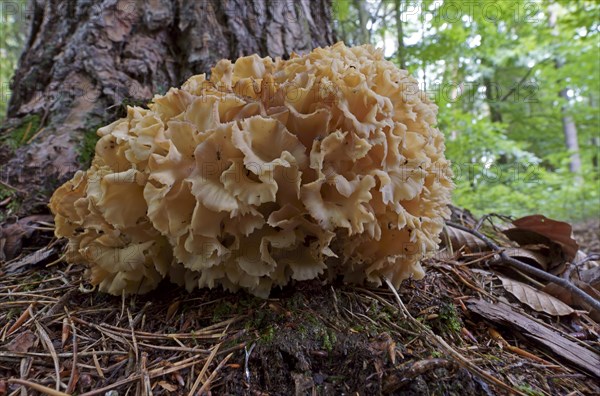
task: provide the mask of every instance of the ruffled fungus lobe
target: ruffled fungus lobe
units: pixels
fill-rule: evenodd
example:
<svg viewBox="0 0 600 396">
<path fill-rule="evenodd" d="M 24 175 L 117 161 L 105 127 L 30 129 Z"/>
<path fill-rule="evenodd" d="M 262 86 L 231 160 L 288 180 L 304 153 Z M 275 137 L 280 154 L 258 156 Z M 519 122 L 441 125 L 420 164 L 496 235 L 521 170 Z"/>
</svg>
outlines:
<svg viewBox="0 0 600 396">
<path fill-rule="evenodd" d="M 191 78 L 180 88 L 155 97 L 149 108 L 129 107 L 127 117 L 100 129 L 95 158 L 89 170 L 80 172 L 56 191 L 49 204 L 56 218 L 56 235 L 69 238 L 68 261 L 88 263 L 92 282 L 108 293 L 142 293 L 150 290 L 166 277 L 189 288 L 221 286 L 232 291 L 241 287 L 259 296 L 267 296 L 274 286 L 282 286 L 291 281 L 343 275 L 346 281 L 379 284 L 385 275 L 397 288 L 403 279 L 424 275 L 418 260 L 436 250 L 452 187 L 450 167 L 444 156 L 443 136 L 435 126 L 437 109 L 408 74 L 383 58 L 382 52 L 367 46 L 348 48 L 341 43 L 286 60 L 247 56 L 233 63 L 223 59 L 213 69 L 209 81 L 202 74 Z"/>
</svg>

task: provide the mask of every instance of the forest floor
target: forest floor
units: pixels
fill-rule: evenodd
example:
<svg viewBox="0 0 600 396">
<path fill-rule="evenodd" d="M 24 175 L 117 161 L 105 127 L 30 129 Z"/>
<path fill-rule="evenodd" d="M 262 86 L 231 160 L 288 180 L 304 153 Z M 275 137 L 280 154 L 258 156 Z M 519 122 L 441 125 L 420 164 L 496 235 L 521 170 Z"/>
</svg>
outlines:
<svg viewBox="0 0 600 396">
<path fill-rule="evenodd" d="M 405 281 L 398 294 L 384 284 L 380 289 L 306 281 L 275 291 L 267 301 L 242 293 L 232 294 L 217 290 L 199 290 L 189 293 L 167 282 L 148 295 L 119 298 L 96 292 L 85 281 L 83 266 L 66 264 L 58 259 L 61 243 L 53 240 L 50 226 L 42 220 L 23 249 L 37 259 L 27 259 L 26 254 L 0 265 L 0 390 L 0 395 L 48 394 L 53 395 L 179 395 L 196 394 L 271 395 L 488 394 L 546 395 L 551 394 L 600 394 L 598 324 L 582 309 L 561 316 L 528 307 L 508 292 L 498 274 L 519 275 L 490 264 L 494 253 L 456 250 L 425 261 L 426 277 L 420 281 Z M 599 251 L 598 223 L 574 228 L 580 243 Z M 469 216 L 456 220 L 473 227 L 473 220 Z M 521 275 L 520 279 L 541 286 L 536 281 Z M 487 235 L 496 235 L 490 227 Z"/>
</svg>

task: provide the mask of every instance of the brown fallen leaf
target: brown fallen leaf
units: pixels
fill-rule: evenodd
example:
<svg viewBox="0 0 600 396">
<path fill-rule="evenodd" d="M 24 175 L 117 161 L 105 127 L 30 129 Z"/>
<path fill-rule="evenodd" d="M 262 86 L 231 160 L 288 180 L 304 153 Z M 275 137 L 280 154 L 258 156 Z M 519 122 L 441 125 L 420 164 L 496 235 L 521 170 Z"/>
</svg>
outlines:
<svg viewBox="0 0 600 396">
<path fill-rule="evenodd" d="M 33 267 L 41 265 L 47 262 L 50 257 L 57 253 L 57 249 L 50 247 L 44 247 L 22 258 L 14 260 L 5 265 L 3 269 L 4 273 L 7 274 L 12 275 L 21 273 L 30 269 Z"/>
<path fill-rule="evenodd" d="M 590 269 L 582 271 L 573 271 L 571 274 L 570 281 L 576 286 L 584 291 L 591 296 L 599 300 L 600 300 L 600 267 L 594 267 Z M 600 321 L 600 313 L 575 294 L 561 286 L 555 283 L 548 283 L 543 289 L 543 291 L 557 298 L 570 306 L 577 306 L 588 311 L 591 318 L 596 321 Z"/>
<path fill-rule="evenodd" d="M 16 222 L 11 224 L 4 224 L 0 229 L 0 237 L 2 249 L 0 252 L 0 260 L 9 260 L 16 256 L 21 249 L 22 244 L 22 240 L 30 235 L 26 229 L 22 227 L 20 223 Z"/>
<path fill-rule="evenodd" d="M 36 339 L 35 335 L 32 331 L 28 330 L 18 335 L 10 342 L 6 345 L 6 349 L 11 352 L 23 353 L 27 352 L 33 345 Z"/>
<path fill-rule="evenodd" d="M 511 279 L 500 276 L 498 277 L 502 282 L 504 288 L 521 302 L 529 306 L 533 309 L 539 312 L 544 312 L 551 315 L 560 316 L 568 315 L 574 312 L 572 308 L 556 298 L 546 293 L 536 289 L 524 283 Z"/>
<path fill-rule="evenodd" d="M 480 239 L 469 233 L 451 226 L 447 226 L 444 233 L 447 235 L 442 234 L 442 240 L 447 244 L 446 238 L 449 239 L 451 245 L 454 251 L 456 251 L 464 247 L 470 252 L 474 253 L 477 252 L 485 252 L 490 250 L 486 243 Z"/>
<path fill-rule="evenodd" d="M 576 256 L 579 246 L 576 241 L 572 238 L 572 228 L 570 224 L 548 218 L 542 215 L 531 215 L 512 221 L 516 228 L 533 232 L 543 236 L 547 238 L 551 241 L 560 245 L 564 253 L 567 260 L 570 261 Z"/>
<path fill-rule="evenodd" d="M 589 269 L 585 270 L 579 272 L 579 279 L 583 282 L 589 285 L 595 289 L 600 292 L 600 266 L 596 266 Z"/>
<path fill-rule="evenodd" d="M 531 252 L 535 252 L 547 258 L 545 266 L 540 266 L 540 268 L 551 273 L 556 274 L 561 273 L 566 266 L 567 259 L 560 245 L 552 241 L 548 238 L 533 231 L 517 228 L 516 227 L 502 231 L 509 239 L 517 243 L 521 249 L 525 249 Z"/>
<path fill-rule="evenodd" d="M 169 322 L 173 319 L 179 308 L 181 301 L 182 300 L 175 300 L 174 302 L 170 304 L 167 310 L 166 318 L 167 322 Z"/>
<path fill-rule="evenodd" d="M 5 223 L 0 226 L 0 247 L 2 248 L 0 251 L 0 260 L 9 260 L 17 256 L 21 252 L 23 243 L 24 240 L 32 236 L 35 231 L 35 226 L 37 222 L 50 222 L 54 220 L 51 215 L 31 215 L 15 221 Z"/>
<path fill-rule="evenodd" d="M 537 251 L 523 248 L 507 248 L 503 251 L 509 256 L 529 263 L 534 263 L 538 265 L 544 269 L 548 269 L 549 261 L 548 257 L 542 254 Z"/>
</svg>

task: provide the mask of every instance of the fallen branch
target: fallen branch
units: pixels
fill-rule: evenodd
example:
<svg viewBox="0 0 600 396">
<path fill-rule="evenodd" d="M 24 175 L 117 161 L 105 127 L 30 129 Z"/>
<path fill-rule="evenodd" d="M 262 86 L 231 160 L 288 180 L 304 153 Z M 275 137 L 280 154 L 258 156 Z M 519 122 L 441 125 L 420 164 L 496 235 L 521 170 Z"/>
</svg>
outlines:
<svg viewBox="0 0 600 396">
<path fill-rule="evenodd" d="M 529 265 L 521 261 L 508 256 L 501 247 L 494 243 L 491 239 L 479 232 L 452 222 L 446 222 L 447 225 L 461 230 L 470 233 L 485 242 L 490 249 L 498 253 L 501 261 L 515 268 L 524 272 L 538 277 L 546 281 L 555 283 L 563 287 L 572 293 L 578 296 L 595 310 L 600 311 L 600 302 L 572 283 L 568 280 L 555 276 L 547 272 Z"/>
</svg>

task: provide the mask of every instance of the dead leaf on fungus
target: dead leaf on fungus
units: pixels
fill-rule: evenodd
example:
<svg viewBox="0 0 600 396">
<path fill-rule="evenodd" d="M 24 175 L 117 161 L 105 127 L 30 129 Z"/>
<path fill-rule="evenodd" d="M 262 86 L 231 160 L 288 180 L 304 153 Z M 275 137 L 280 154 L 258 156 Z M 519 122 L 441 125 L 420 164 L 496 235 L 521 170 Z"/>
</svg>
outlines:
<svg viewBox="0 0 600 396">
<path fill-rule="evenodd" d="M 556 316 L 561 316 L 568 315 L 574 312 L 572 308 L 556 298 L 548 294 L 521 282 L 504 277 L 498 275 L 498 278 L 502 281 L 503 287 L 521 302 L 529 306 L 533 309 L 539 312 L 544 312 Z"/>
</svg>

